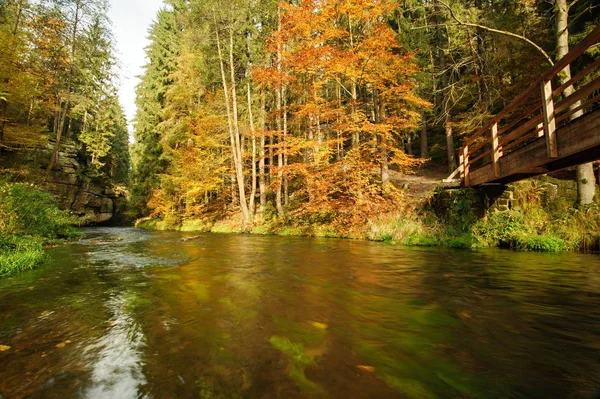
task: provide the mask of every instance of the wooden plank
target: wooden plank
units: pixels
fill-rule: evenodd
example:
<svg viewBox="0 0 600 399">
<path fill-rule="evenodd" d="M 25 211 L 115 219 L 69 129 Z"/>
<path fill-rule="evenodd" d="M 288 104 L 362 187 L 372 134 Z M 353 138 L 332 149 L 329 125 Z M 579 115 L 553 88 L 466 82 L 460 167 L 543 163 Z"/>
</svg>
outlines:
<svg viewBox="0 0 600 399">
<path fill-rule="evenodd" d="M 511 123 L 507 125 L 502 127 L 502 128 L 498 133 L 499 136 L 501 136 L 514 127 L 521 121 L 534 113 L 539 110 L 541 114 L 541 102 L 539 102 L 533 106 L 522 112 L 521 117 L 512 121 Z"/>
<path fill-rule="evenodd" d="M 555 113 L 558 114 L 567 109 L 574 104 L 579 101 L 592 94 L 596 90 L 600 89 L 600 76 L 597 76 L 593 81 L 582 87 L 581 87 L 571 95 L 560 102 L 556 106 Z"/>
<path fill-rule="evenodd" d="M 579 118 L 559 130 L 559 139 L 558 141 L 562 157 L 570 156 L 594 147 L 600 145 L 600 108 Z"/>
<path fill-rule="evenodd" d="M 571 48 L 571 50 L 549 70 L 543 75 L 542 79 L 543 81 L 550 80 L 557 76 L 561 72 L 576 59 L 584 53 L 589 48 L 593 45 L 600 41 L 600 25 L 598 25 L 590 34 L 575 46 Z"/>
<path fill-rule="evenodd" d="M 523 135 L 528 132 L 535 127 L 536 127 L 542 122 L 543 124 L 544 115 L 538 115 L 506 136 L 502 137 L 501 144 L 506 147 L 509 143 Z"/>
<path fill-rule="evenodd" d="M 477 186 L 494 181 L 496 179 L 493 172 L 493 168 L 491 163 L 480 168 L 473 170 L 470 175 L 470 182 L 471 186 Z"/>
<path fill-rule="evenodd" d="M 469 176 L 470 172 L 469 155 L 469 148 L 467 144 L 463 149 L 463 154 L 464 174 L 464 180 L 465 187 L 470 187 L 470 183 Z"/>
<path fill-rule="evenodd" d="M 565 120 L 568 120 L 571 115 L 575 114 L 575 113 L 584 109 L 591 106 L 600 100 L 600 93 L 592 98 L 585 102 L 580 103 L 580 105 L 571 109 L 570 109 L 565 113 L 560 115 L 557 119 L 557 123 L 559 123 Z"/>
<path fill-rule="evenodd" d="M 498 125 L 497 123 L 492 126 L 491 130 L 492 150 L 492 163 L 495 177 L 500 177 L 500 166 L 499 162 L 500 156 L 499 150 L 500 144 L 499 146 L 498 129 Z"/>
<path fill-rule="evenodd" d="M 552 82 L 550 81 L 543 82 L 541 87 L 542 91 L 542 105 L 544 118 L 543 121 L 546 140 L 548 156 L 550 158 L 558 158 L 559 155 L 558 150 L 556 134 L 556 122 L 553 97 L 552 96 Z"/>
<path fill-rule="evenodd" d="M 588 65 L 582 70 L 574 77 L 569 80 L 553 91 L 553 96 L 555 97 L 560 94 L 564 92 L 567 88 L 578 82 L 588 75 L 591 72 L 599 66 L 600 66 L 600 56 L 592 63 Z"/>
<path fill-rule="evenodd" d="M 547 170 L 555 170 L 549 166 L 563 158 L 574 157 L 578 154 L 600 146 L 600 108 L 579 118 L 568 125 L 557 130 L 557 144 L 561 157 L 557 159 L 549 159 L 545 139 L 539 138 L 526 146 L 506 155 L 499 159 L 501 173 L 499 178 L 495 175 L 492 163 L 470 171 L 470 186 L 476 186 L 495 181 L 515 181 L 526 175 L 533 175 L 547 173 Z M 574 164 L 562 165 L 561 168 L 574 166 L 578 163 L 568 160 Z"/>
<path fill-rule="evenodd" d="M 521 136 L 519 139 L 512 142 L 508 144 L 504 147 L 504 150 L 508 152 L 511 149 L 529 140 L 545 136 L 543 134 L 541 135 L 538 134 L 537 131 L 533 131 Z"/>
</svg>

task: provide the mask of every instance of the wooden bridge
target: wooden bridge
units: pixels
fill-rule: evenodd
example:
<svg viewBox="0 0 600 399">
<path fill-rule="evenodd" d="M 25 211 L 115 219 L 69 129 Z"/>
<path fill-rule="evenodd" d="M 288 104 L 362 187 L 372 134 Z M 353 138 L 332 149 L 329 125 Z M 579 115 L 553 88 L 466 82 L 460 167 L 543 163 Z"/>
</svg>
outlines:
<svg viewBox="0 0 600 399">
<path fill-rule="evenodd" d="M 581 42 L 489 122 L 465 141 L 460 153 L 460 166 L 445 182 L 460 181 L 463 187 L 472 187 L 490 183 L 508 183 L 593 161 L 600 159 L 600 57 L 592 62 L 586 60 L 585 52 L 592 47 L 600 45 L 600 25 Z M 559 80 L 559 75 L 568 65 L 575 72 L 572 78 L 562 85 Z"/>
</svg>

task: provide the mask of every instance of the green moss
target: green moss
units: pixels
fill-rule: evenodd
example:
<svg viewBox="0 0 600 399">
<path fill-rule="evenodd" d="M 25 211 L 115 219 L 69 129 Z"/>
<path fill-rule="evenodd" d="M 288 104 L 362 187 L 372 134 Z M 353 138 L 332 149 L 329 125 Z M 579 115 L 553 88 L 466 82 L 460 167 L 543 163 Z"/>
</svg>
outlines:
<svg viewBox="0 0 600 399">
<path fill-rule="evenodd" d="M 229 234 L 232 233 L 243 233 L 244 231 L 243 227 L 242 227 L 241 223 L 228 220 L 220 221 L 215 223 L 212 227 L 210 231 L 213 233 Z"/>
<path fill-rule="evenodd" d="M 305 368 L 314 364 L 314 360 L 306 351 L 302 344 L 292 342 L 288 338 L 276 336 L 270 337 L 270 342 L 273 346 L 276 349 L 283 353 L 288 358 L 289 364 L 289 376 L 300 388 L 313 391 L 316 390 L 321 390 L 319 385 L 308 379 L 305 375 Z"/>
<path fill-rule="evenodd" d="M 254 226 L 252 230 L 251 231 L 252 234 L 261 235 L 269 235 L 273 234 L 273 231 L 271 226 L 266 224 L 262 225 Z"/>
<path fill-rule="evenodd" d="M 184 232 L 208 232 L 211 230 L 213 223 L 208 220 L 204 219 L 191 219 L 187 220 L 184 220 L 179 228 L 179 231 Z"/>
<path fill-rule="evenodd" d="M 308 234 L 308 230 L 304 227 L 294 226 L 287 226 L 280 229 L 277 233 L 278 235 L 283 236 L 305 236 L 310 234 Z"/>
</svg>

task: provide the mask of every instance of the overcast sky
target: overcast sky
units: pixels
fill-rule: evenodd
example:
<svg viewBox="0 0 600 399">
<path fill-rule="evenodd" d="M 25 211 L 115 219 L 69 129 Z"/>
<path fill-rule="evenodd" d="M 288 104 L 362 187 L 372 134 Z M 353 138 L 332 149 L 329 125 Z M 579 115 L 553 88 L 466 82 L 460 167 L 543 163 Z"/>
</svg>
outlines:
<svg viewBox="0 0 600 399">
<path fill-rule="evenodd" d="M 138 82 L 137 76 L 143 73 L 142 67 L 146 63 L 144 49 L 147 45 L 147 31 L 163 3 L 163 0 L 110 0 L 111 8 L 109 15 L 113 25 L 113 30 L 121 66 L 120 70 L 119 89 L 120 100 L 125 110 L 130 123 L 135 115 L 135 88 Z"/>
</svg>

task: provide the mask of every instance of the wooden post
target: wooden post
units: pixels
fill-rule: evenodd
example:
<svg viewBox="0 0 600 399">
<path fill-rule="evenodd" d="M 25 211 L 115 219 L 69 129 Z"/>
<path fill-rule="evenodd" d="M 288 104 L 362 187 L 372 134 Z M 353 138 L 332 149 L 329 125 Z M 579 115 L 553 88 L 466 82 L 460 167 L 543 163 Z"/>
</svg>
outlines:
<svg viewBox="0 0 600 399">
<path fill-rule="evenodd" d="M 542 94 L 542 102 L 544 117 L 543 123 L 544 125 L 544 131 L 546 138 L 548 157 L 551 158 L 558 158 L 558 149 L 556 133 L 556 121 L 554 107 L 554 102 L 552 94 L 553 91 L 552 86 L 552 82 L 549 80 L 542 82 L 542 88 L 541 86 Z"/>
<path fill-rule="evenodd" d="M 498 125 L 496 122 L 491 128 L 492 144 L 492 161 L 494 173 L 494 177 L 500 177 L 500 167 L 499 160 L 501 155 L 499 149 Z"/>
<path fill-rule="evenodd" d="M 459 156 L 459 164 L 460 178 L 462 183 L 464 183 L 464 169 L 465 171 L 464 164 L 464 158 L 462 153 L 460 153 Z"/>
<path fill-rule="evenodd" d="M 470 171 L 469 160 L 469 148 L 470 147 L 466 146 L 463 149 L 463 162 L 464 168 L 463 166 L 464 174 L 464 186 L 469 188 L 470 184 L 470 179 L 469 175 Z"/>
<path fill-rule="evenodd" d="M 545 133 L 544 132 L 544 124 L 542 123 L 538 125 L 537 126 L 537 137 L 539 138 L 544 137 Z"/>
</svg>

